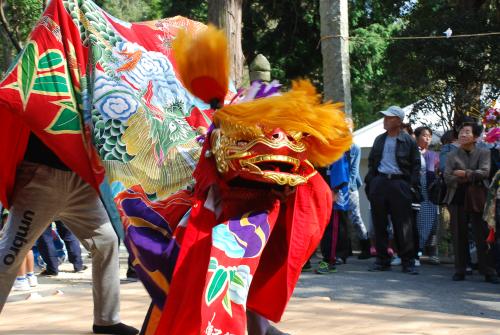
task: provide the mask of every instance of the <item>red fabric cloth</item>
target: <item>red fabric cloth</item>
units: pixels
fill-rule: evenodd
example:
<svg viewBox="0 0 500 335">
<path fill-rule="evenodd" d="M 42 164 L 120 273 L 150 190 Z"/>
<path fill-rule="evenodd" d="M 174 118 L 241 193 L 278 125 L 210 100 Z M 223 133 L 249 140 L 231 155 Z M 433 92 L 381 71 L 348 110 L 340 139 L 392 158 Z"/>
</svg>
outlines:
<svg viewBox="0 0 500 335">
<path fill-rule="evenodd" d="M 80 129 L 49 131 L 54 124 L 62 124 L 60 117 L 65 106 L 74 112 L 75 117 L 79 117 L 74 101 L 75 91 L 80 89 L 80 77 L 85 73 L 89 49 L 83 46 L 78 28 L 64 7 L 63 1 L 51 1 L 43 16 L 59 29 L 49 29 L 41 23 L 37 25 L 30 36 L 30 40 L 14 68 L 0 84 L 0 117 L 2 128 L 0 139 L 2 159 L 0 166 L 0 199 L 5 206 L 9 206 L 15 178 L 15 171 L 25 152 L 30 130 L 34 132 L 62 161 L 66 165 L 97 190 L 103 179 L 104 171 L 90 142 L 91 138 L 89 129 L 80 125 Z M 68 87 L 66 93 L 41 90 L 51 88 L 50 85 L 41 86 L 40 90 L 35 90 L 33 81 L 52 74 L 58 80 L 66 80 Z M 35 66 L 44 55 L 51 52 L 57 53 L 67 60 L 67 64 L 60 60 L 58 65 L 47 67 Z M 63 40 L 57 36 L 64 36 Z"/>
<path fill-rule="evenodd" d="M 9 200 L 12 194 L 14 186 L 17 167 L 22 160 L 25 152 L 29 137 L 30 132 L 28 127 L 24 125 L 23 121 L 15 115 L 0 107 L 0 118 L 2 126 L 2 130 L 0 132 L 0 151 L 1 155 L 0 172 L 0 201 L 4 207 L 9 208 L 11 204 Z"/>
<path fill-rule="evenodd" d="M 307 184 L 297 187 L 294 199 L 286 204 L 286 216 L 280 216 L 279 221 L 262 255 L 259 267 L 259 271 L 254 277 L 247 304 L 248 308 L 275 322 L 280 321 L 288 302 L 292 295 L 303 266 L 311 256 L 319 243 L 330 218 L 332 203 L 332 197 L 331 190 L 320 175 L 316 174 Z"/>
<path fill-rule="evenodd" d="M 318 174 L 310 179 L 309 183 L 298 187 L 285 203 L 274 207 L 269 214 L 272 232 L 263 252 L 258 260 L 247 302 L 248 308 L 275 322 L 280 320 L 300 275 L 302 267 L 314 251 L 328 222 L 331 211 L 332 197 L 329 187 Z M 190 219 L 183 235 L 181 250 L 171 285 L 169 296 L 158 327 L 155 334 L 184 335 L 204 334 L 213 325 L 209 321 L 213 320 L 214 312 L 203 307 L 203 298 L 212 246 L 212 229 L 218 222 L 212 211 L 204 207 L 205 199 L 198 200 L 193 207 Z M 227 323 L 227 328 L 231 330 L 231 334 L 244 334 L 244 328 L 231 328 L 233 323 L 241 326 L 242 320 L 233 320 Z M 236 317 L 242 317 L 240 312 Z M 221 329 L 214 324 L 215 329 Z"/>
</svg>

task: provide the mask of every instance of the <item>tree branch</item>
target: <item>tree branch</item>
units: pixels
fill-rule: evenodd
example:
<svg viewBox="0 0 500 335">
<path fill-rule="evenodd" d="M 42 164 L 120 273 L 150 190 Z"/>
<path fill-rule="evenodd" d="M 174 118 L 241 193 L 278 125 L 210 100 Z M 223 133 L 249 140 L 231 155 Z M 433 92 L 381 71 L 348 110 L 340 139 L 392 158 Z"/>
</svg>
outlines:
<svg viewBox="0 0 500 335">
<path fill-rule="evenodd" d="M 15 36 L 6 18 L 4 10 L 4 1 L 0 0 L 0 22 L 12 43 L 15 48 L 19 53 L 22 49 L 22 46 L 18 40 Z"/>
</svg>

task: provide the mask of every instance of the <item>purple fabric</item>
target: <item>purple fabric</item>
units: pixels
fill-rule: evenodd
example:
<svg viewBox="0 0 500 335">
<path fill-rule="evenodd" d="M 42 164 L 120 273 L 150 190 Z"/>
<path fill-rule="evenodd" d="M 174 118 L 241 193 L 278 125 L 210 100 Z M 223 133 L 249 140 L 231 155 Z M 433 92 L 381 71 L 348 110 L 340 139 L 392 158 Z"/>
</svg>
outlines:
<svg viewBox="0 0 500 335">
<path fill-rule="evenodd" d="M 152 223 L 167 230 L 170 236 L 173 234 L 168 223 L 161 215 L 156 212 L 146 204 L 139 198 L 132 198 L 130 199 L 124 199 L 122 202 L 123 211 L 124 210 L 128 217 L 135 217 L 143 219 L 148 222 Z"/>
<path fill-rule="evenodd" d="M 439 155 L 436 151 L 427 150 L 423 155 L 426 162 L 426 170 L 429 172 L 436 172 L 436 171 L 439 167 Z"/>
<path fill-rule="evenodd" d="M 242 98 L 239 102 L 246 102 L 261 98 L 263 98 L 278 94 L 281 86 L 278 81 L 273 81 L 269 84 L 258 81 L 254 81 L 248 89 L 244 93 Z"/>
<path fill-rule="evenodd" d="M 268 240 L 270 233 L 270 227 L 267 219 L 269 214 L 266 212 L 251 212 L 247 218 L 248 222 L 242 218 L 233 219 L 229 220 L 228 226 L 230 231 L 235 234 L 238 238 L 237 242 L 245 249 L 244 258 L 251 258 L 259 255 Z"/>
<path fill-rule="evenodd" d="M 278 93 L 281 86 L 278 82 L 273 81 L 269 84 L 261 83 L 260 87 L 255 96 L 255 99 L 267 97 L 275 94 Z"/>
<path fill-rule="evenodd" d="M 145 204 L 141 199 L 134 198 L 122 200 L 122 207 L 126 215 L 132 220 L 138 218 L 159 227 L 162 231 L 167 232 L 167 236 L 153 227 L 134 226 L 132 222 L 127 230 L 127 235 L 125 241 L 128 250 L 137 250 L 137 259 L 134 254 L 130 253 L 132 263 L 140 263 L 133 266 L 152 299 L 154 304 L 161 308 L 163 308 L 167 295 L 161 288 L 163 284 L 155 281 L 155 277 L 151 274 L 157 271 L 164 277 L 167 282 L 171 281 L 180 248 L 173 236 L 167 221 L 159 214 Z"/>
</svg>

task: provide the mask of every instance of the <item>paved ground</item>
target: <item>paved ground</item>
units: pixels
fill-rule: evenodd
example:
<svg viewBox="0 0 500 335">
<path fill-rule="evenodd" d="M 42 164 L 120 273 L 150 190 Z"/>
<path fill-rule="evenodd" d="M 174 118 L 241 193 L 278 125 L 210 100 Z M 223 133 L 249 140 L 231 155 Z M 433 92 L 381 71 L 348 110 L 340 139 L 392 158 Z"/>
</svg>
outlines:
<svg viewBox="0 0 500 335">
<path fill-rule="evenodd" d="M 324 296 L 336 301 L 349 302 L 382 306 L 390 306 L 463 315 L 500 319 L 500 286 L 484 282 L 484 277 L 476 272 L 465 281 L 459 282 L 450 281 L 453 274 L 453 267 L 450 263 L 438 266 L 422 264 L 419 275 L 415 276 L 402 273 L 400 267 L 395 267 L 389 272 L 372 273 L 365 271 L 374 259 L 361 261 L 354 257 L 350 257 L 347 264 L 338 267 L 338 273 L 324 276 L 304 272 L 295 291 L 295 297 L 305 297 Z"/>
<path fill-rule="evenodd" d="M 450 266 L 423 266 L 421 275 L 415 276 L 400 273 L 398 268 L 386 273 L 369 273 L 365 271 L 371 261 L 359 261 L 351 257 L 349 264 L 340 266 L 338 273 L 327 275 L 303 274 L 292 300 L 279 327 L 293 335 L 357 334 L 361 335 L 390 334 L 451 334 L 455 335 L 488 334 L 500 334 L 500 286 L 484 283 L 478 275 L 474 275 L 472 280 L 458 283 L 450 281 L 452 270 Z M 29 294 L 13 292 L 0 318 L 0 334 L 51 334 L 89 334 L 92 318 L 90 272 L 90 268 L 82 274 L 63 272 L 56 278 L 41 278 L 39 286 L 27 301 Z M 144 290 L 139 283 L 122 282 L 122 319 L 139 328 L 149 303 Z M 71 270 L 71 265 L 65 264 L 62 269 Z"/>
</svg>

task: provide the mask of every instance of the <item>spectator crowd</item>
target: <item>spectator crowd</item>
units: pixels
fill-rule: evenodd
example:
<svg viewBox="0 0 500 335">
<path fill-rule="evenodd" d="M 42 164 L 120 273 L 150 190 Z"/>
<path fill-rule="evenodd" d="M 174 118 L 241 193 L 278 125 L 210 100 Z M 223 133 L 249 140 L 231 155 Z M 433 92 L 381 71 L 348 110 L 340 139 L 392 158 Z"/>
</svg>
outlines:
<svg viewBox="0 0 500 335">
<path fill-rule="evenodd" d="M 451 235 L 454 265 L 454 272 L 449 274 L 452 281 L 462 281 L 476 269 L 488 283 L 499 284 L 500 264 L 499 239 L 497 228 L 500 216 L 500 206 L 496 206 L 500 198 L 499 180 L 500 151 L 494 144 L 486 143 L 482 137 L 483 127 L 472 119 L 463 123 L 455 130 L 448 131 L 441 135 L 440 144 L 432 143 L 433 133 L 431 128 L 424 126 L 412 129 L 410 125 L 404 123 L 405 113 L 401 107 L 392 106 L 383 112 L 385 132 L 375 138 L 368 159 L 368 172 L 363 180 L 360 175 L 361 150 L 356 144 L 340 159 L 322 172 L 323 177 L 328 181 L 335 195 L 331 219 L 321 242 L 321 259 L 317 267 L 309 262 L 304 266 L 303 271 L 314 271 L 318 274 L 336 272 L 339 264 L 344 264 L 352 253 L 351 241 L 357 241 L 359 259 L 376 258 L 367 271 L 375 272 L 391 270 L 394 266 L 401 266 L 402 272 L 412 275 L 418 275 L 422 260 L 434 265 L 441 264 L 439 252 L 441 244 L 445 244 L 448 231 Z M 360 212 L 359 192 L 363 185 L 370 205 L 370 219 L 363 221 Z M 352 227 L 355 232 L 355 239 L 349 232 Z"/>
</svg>

